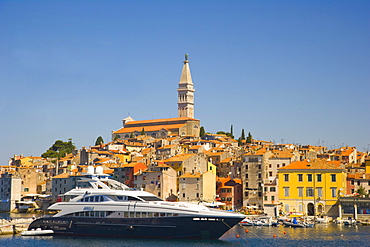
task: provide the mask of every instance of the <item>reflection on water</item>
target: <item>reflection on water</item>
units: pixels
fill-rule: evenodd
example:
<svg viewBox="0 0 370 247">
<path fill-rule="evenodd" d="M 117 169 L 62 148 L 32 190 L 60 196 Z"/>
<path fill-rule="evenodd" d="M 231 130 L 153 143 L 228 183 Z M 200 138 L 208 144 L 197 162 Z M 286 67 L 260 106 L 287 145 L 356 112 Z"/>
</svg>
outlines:
<svg viewBox="0 0 370 247">
<path fill-rule="evenodd" d="M 234 228 L 234 234 L 238 233 L 242 239 L 244 237 L 250 246 L 262 246 L 266 245 L 281 246 L 358 246 L 370 246 L 370 226 L 349 226 L 333 224 L 318 224 L 311 228 L 306 228 L 276 227 L 241 227 L 239 226 Z M 248 233 L 244 232 L 248 229 Z"/>
<path fill-rule="evenodd" d="M 193 247 L 212 247 L 225 246 L 229 247 L 234 246 L 297 246 L 334 246 L 338 247 L 345 246 L 370 246 L 370 226 L 350 226 L 331 224 L 319 224 L 312 228 L 291 228 L 282 226 L 278 227 L 250 227 L 236 226 L 225 234 L 220 240 L 200 240 L 138 239 L 99 237 L 63 236 L 41 236 L 27 237 L 7 235 L 0 236 L 0 246 L 14 247 L 25 246 L 65 246 L 69 247 L 80 246 L 89 246 L 93 247 L 108 246 L 113 247 L 118 246 L 131 247 L 150 246 Z"/>
</svg>

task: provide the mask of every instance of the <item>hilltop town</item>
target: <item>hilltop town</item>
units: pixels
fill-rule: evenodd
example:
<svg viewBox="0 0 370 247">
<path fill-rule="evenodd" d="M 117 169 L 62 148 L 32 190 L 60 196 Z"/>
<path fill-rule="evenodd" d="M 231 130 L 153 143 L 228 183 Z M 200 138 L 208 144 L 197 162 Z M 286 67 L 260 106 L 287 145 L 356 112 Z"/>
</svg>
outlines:
<svg viewBox="0 0 370 247">
<path fill-rule="evenodd" d="M 370 213 L 369 199 L 370 189 L 370 163 L 369 154 L 348 146 L 332 149 L 322 146 L 287 144 L 279 144 L 269 141 L 253 139 L 251 135 L 235 140 L 230 133 L 222 133 L 214 134 L 205 132 L 198 119 L 194 118 L 194 91 L 187 54 L 182 69 L 178 90 L 178 118 L 144 120 L 136 121 L 130 116 L 124 119 L 122 127 L 111 132 L 112 140 L 106 143 L 101 142 L 94 146 L 76 149 L 60 158 L 26 157 L 15 155 L 9 160 L 9 166 L 0 166 L 0 211 L 10 212 L 18 209 L 22 197 L 31 197 L 36 194 L 42 195 L 52 203 L 60 200 L 60 195 L 74 188 L 77 180 L 85 176 L 88 170 L 92 167 L 131 187 L 148 191 L 167 201 L 181 201 L 201 203 L 229 210 L 236 210 L 251 214 L 266 214 L 274 216 L 292 214 L 315 216 L 343 217 L 349 215 L 359 217 Z"/>
</svg>

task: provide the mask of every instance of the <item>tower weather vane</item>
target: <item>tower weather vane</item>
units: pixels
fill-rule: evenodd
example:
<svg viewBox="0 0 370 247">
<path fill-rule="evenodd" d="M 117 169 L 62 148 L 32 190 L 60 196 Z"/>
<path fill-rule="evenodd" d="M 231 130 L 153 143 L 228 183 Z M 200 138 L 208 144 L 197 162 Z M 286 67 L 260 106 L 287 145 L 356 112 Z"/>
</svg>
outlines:
<svg viewBox="0 0 370 247">
<path fill-rule="evenodd" d="M 188 54 L 185 54 L 185 60 L 188 60 Z"/>
</svg>

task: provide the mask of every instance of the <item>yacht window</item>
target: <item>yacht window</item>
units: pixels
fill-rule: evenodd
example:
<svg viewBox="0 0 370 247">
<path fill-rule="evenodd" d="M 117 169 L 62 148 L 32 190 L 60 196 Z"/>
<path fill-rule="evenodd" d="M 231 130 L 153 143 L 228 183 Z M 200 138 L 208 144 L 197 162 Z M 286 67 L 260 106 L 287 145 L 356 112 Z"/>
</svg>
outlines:
<svg viewBox="0 0 370 247">
<path fill-rule="evenodd" d="M 140 212 L 136 212 L 136 217 L 139 218 L 140 218 L 141 214 Z"/>
<path fill-rule="evenodd" d="M 95 196 L 94 200 L 95 202 L 99 202 L 100 196 Z"/>
<path fill-rule="evenodd" d="M 105 212 L 104 211 L 100 211 L 100 217 L 105 217 Z"/>
<path fill-rule="evenodd" d="M 124 217 L 127 218 L 129 217 L 129 213 L 128 212 L 124 212 Z"/>
<path fill-rule="evenodd" d="M 148 217 L 153 217 L 153 212 L 148 212 Z"/>
<path fill-rule="evenodd" d="M 89 202 L 94 202 L 94 197 L 89 197 Z"/>
<path fill-rule="evenodd" d="M 135 212 L 130 212 L 130 216 L 128 217 L 133 218 L 135 217 Z"/>
<path fill-rule="evenodd" d="M 163 200 L 155 196 L 142 196 L 139 198 L 145 201 L 163 201 Z"/>
<path fill-rule="evenodd" d="M 119 201 L 127 201 L 127 196 L 116 196 Z"/>
<path fill-rule="evenodd" d="M 160 213 L 161 218 L 162 217 L 165 217 L 166 215 L 166 213 Z"/>
<path fill-rule="evenodd" d="M 128 196 L 128 201 L 142 201 L 138 198 L 136 198 L 134 197 Z"/>
<path fill-rule="evenodd" d="M 147 212 L 142 212 L 141 215 L 143 217 L 147 217 Z"/>
</svg>

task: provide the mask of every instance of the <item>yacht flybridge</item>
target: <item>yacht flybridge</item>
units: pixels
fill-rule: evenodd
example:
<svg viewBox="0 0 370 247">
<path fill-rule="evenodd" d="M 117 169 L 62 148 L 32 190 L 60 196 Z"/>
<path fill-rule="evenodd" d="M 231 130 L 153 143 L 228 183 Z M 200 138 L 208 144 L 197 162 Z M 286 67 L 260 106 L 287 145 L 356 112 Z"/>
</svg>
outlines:
<svg viewBox="0 0 370 247">
<path fill-rule="evenodd" d="M 205 206 L 181 202 L 170 202 L 164 201 L 150 193 L 130 188 L 120 182 L 110 179 L 104 174 L 91 174 L 77 181 L 76 188 L 64 194 L 64 201 L 52 205 L 48 208 L 59 212 L 52 217 L 39 218 L 30 224 L 29 230 L 41 228 L 43 230 L 53 230 L 55 234 L 132 237 L 165 238 L 218 239 L 228 230 L 246 217 L 243 215 L 221 210 L 212 209 Z"/>
</svg>

